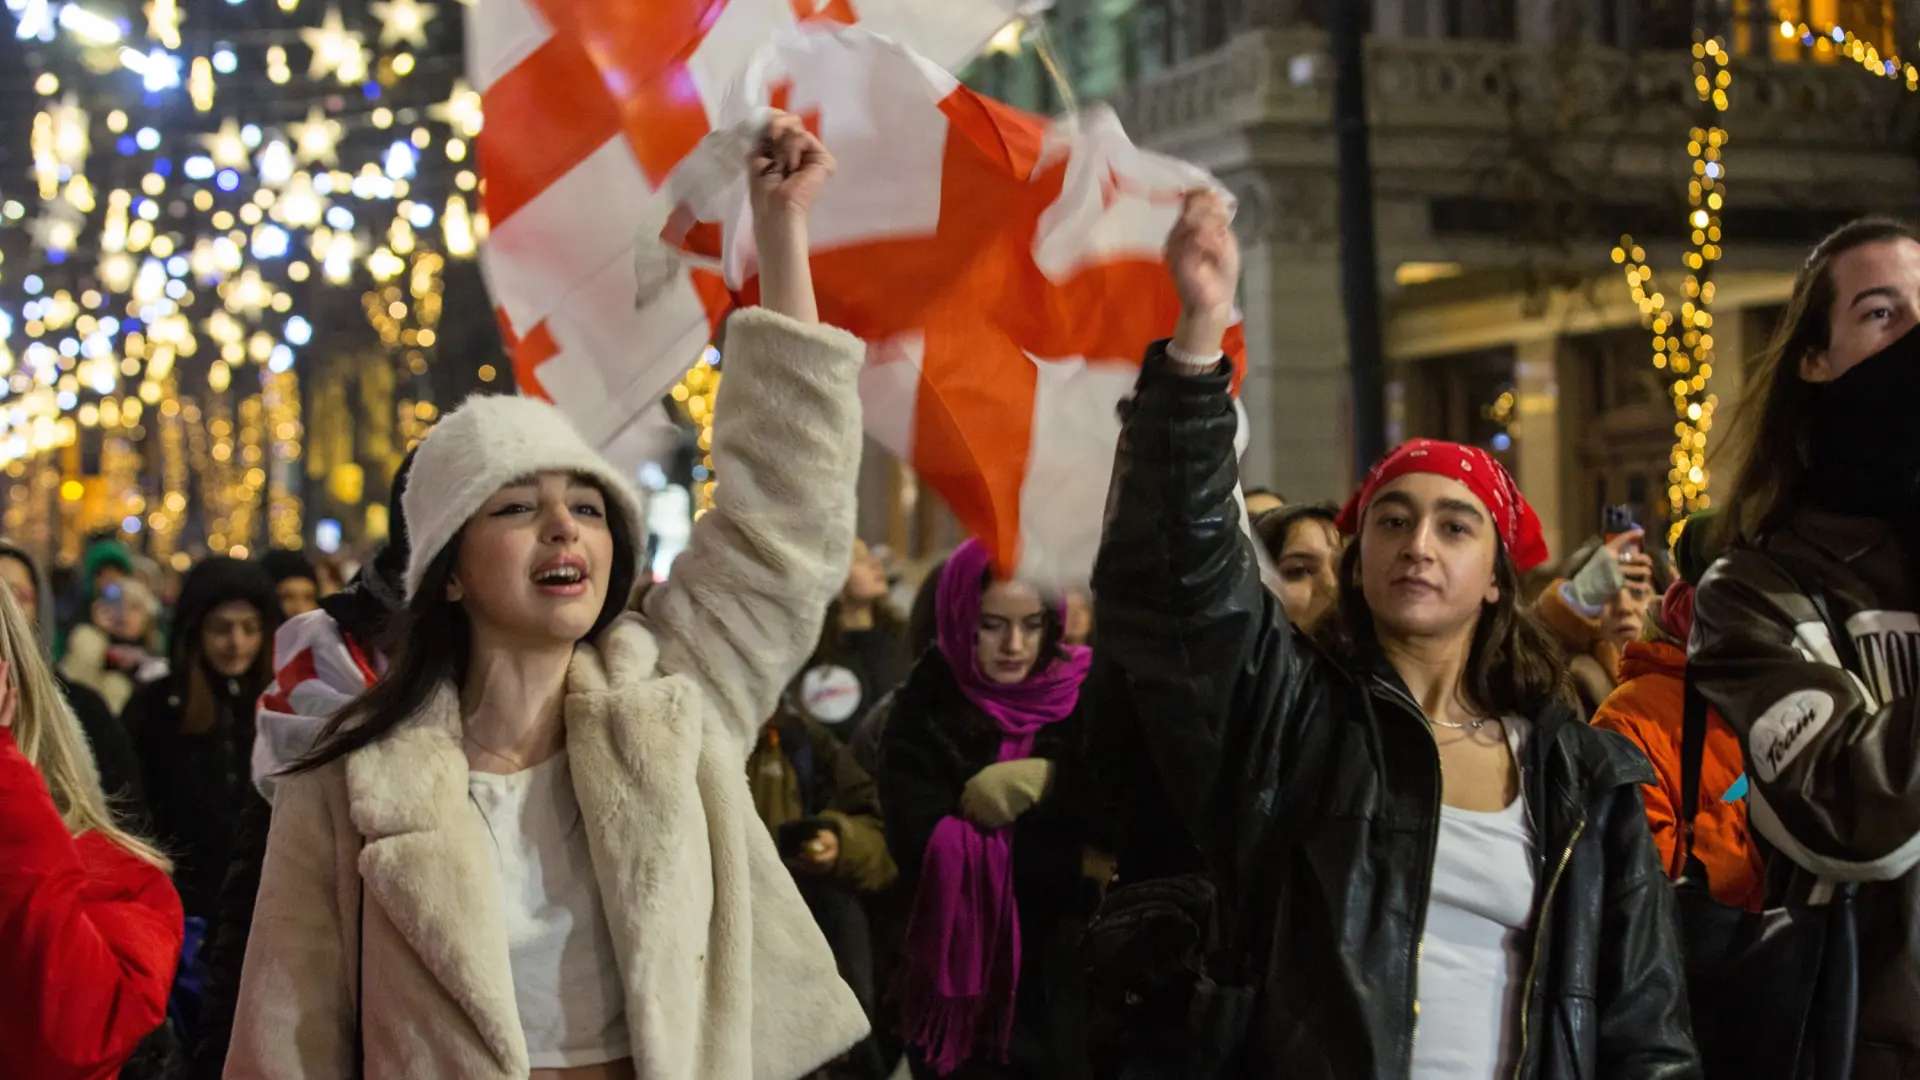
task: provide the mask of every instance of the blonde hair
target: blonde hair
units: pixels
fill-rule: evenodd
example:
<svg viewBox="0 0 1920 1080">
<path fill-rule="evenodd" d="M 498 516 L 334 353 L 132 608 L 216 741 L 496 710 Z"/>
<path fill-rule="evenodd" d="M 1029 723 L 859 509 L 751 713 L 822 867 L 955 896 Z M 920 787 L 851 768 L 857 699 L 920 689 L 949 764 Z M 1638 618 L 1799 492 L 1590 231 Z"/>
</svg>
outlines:
<svg viewBox="0 0 1920 1080">
<path fill-rule="evenodd" d="M 109 808 L 87 738 L 59 688 L 26 617 L 9 590 L 0 587 L 0 654 L 9 664 L 18 699 L 12 726 L 17 746 L 44 779 L 58 813 L 71 834 L 98 833 L 132 855 L 164 871 L 171 871 L 171 862 L 155 848 L 127 832 L 116 823 Z"/>
</svg>

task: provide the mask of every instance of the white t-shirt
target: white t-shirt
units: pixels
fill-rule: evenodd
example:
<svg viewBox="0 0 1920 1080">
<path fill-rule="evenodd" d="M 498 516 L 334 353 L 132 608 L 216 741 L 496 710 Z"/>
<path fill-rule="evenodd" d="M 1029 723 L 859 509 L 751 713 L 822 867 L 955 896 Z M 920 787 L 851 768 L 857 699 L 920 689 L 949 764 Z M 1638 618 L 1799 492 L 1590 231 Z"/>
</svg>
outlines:
<svg viewBox="0 0 1920 1080">
<path fill-rule="evenodd" d="M 1537 874 L 1534 859 L 1535 837 L 1522 786 L 1521 792 L 1505 810 L 1485 814 L 1443 806 L 1417 979 L 1420 1007 L 1411 1074 L 1414 1080 L 1489 1080 L 1510 1075 L 1518 1049 L 1517 1035 Z M 1509 718 L 1504 725 L 1516 761 L 1521 761 L 1527 722 Z"/>
<path fill-rule="evenodd" d="M 494 862 L 502 903 L 517 1007 L 532 1068 L 569 1068 L 630 1058 L 622 985 L 565 751 L 546 761 L 511 775 L 469 772 L 470 804 L 493 839 Z"/>
</svg>

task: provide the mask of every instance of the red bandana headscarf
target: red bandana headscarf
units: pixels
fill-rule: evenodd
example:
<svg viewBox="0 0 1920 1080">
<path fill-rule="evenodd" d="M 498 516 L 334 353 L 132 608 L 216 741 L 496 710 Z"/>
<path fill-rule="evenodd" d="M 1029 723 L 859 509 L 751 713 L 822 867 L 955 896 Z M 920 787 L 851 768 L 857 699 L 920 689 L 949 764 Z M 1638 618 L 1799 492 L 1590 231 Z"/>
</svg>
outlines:
<svg viewBox="0 0 1920 1080">
<path fill-rule="evenodd" d="M 1485 506 L 1517 572 L 1524 574 L 1546 562 L 1549 556 L 1540 521 L 1507 469 L 1484 450 L 1454 443 L 1416 438 L 1387 453 L 1372 469 L 1361 486 L 1341 511 L 1336 525 L 1345 536 L 1357 534 L 1363 514 L 1381 488 L 1399 477 L 1416 473 L 1431 473 L 1455 480 L 1473 492 Z"/>
</svg>

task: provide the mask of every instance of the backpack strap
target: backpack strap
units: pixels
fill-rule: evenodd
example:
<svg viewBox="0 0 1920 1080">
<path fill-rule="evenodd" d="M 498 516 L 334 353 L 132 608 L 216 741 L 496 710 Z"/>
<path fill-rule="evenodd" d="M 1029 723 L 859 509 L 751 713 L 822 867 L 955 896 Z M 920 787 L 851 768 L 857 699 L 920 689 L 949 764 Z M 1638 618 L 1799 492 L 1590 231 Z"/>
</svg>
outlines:
<svg viewBox="0 0 1920 1080">
<path fill-rule="evenodd" d="M 1683 718 L 1681 749 L 1681 805 L 1678 816 L 1683 856 L 1682 866 L 1690 865 L 1693 857 L 1695 823 L 1700 803 L 1700 787 L 1708 720 L 1708 705 L 1695 680 L 1690 664 L 1684 677 Z"/>
</svg>

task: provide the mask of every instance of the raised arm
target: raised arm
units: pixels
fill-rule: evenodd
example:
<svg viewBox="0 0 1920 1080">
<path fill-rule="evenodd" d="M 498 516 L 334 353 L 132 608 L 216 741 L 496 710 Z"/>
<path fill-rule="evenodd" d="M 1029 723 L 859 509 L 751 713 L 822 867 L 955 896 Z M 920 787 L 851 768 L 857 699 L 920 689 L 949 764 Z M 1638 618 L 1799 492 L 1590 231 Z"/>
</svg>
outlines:
<svg viewBox="0 0 1920 1080">
<path fill-rule="evenodd" d="M 1100 641 L 1086 714 L 1094 728 L 1092 754 L 1116 798 L 1164 801 L 1191 838 L 1220 835 L 1227 822 L 1213 821 L 1236 694 L 1253 670 L 1265 636 L 1278 646 L 1282 663 L 1290 653 L 1286 620 L 1271 611 L 1251 543 L 1242 530 L 1234 440 L 1236 416 L 1229 390 L 1230 372 L 1219 359 L 1238 275 L 1238 256 L 1224 210 L 1211 196 L 1193 197 L 1168 243 L 1167 260 L 1184 304 L 1175 340 L 1150 348 L 1133 400 L 1125 408 L 1105 527 L 1094 574 L 1095 619 Z M 1157 784 L 1158 792 L 1132 790 Z"/>
<path fill-rule="evenodd" d="M 1697 595 L 1690 667 L 1704 695 L 1741 736 L 1752 782 L 1748 803 L 1753 827 L 1802 867 L 1821 876 L 1853 881 L 1883 881 L 1902 876 L 1920 860 L 1920 699 L 1908 695 L 1880 704 L 1869 699 L 1858 680 L 1843 668 L 1822 616 L 1790 576 L 1765 554 L 1741 549 L 1721 560 L 1702 582 Z"/>
<path fill-rule="evenodd" d="M 715 702 L 744 759 L 784 685 L 814 647 L 827 604 L 843 583 L 851 560 L 861 435 L 857 379 L 865 351 L 858 338 L 819 324 L 807 258 L 807 209 L 832 170 L 831 155 L 790 116 L 776 118 L 749 165 L 764 307 L 734 313 L 726 326 L 724 383 L 716 404 L 713 455 L 717 477 L 713 508 L 703 515 L 668 581 L 648 592 L 643 613 L 660 642 L 662 670 L 692 676 Z"/>
</svg>

